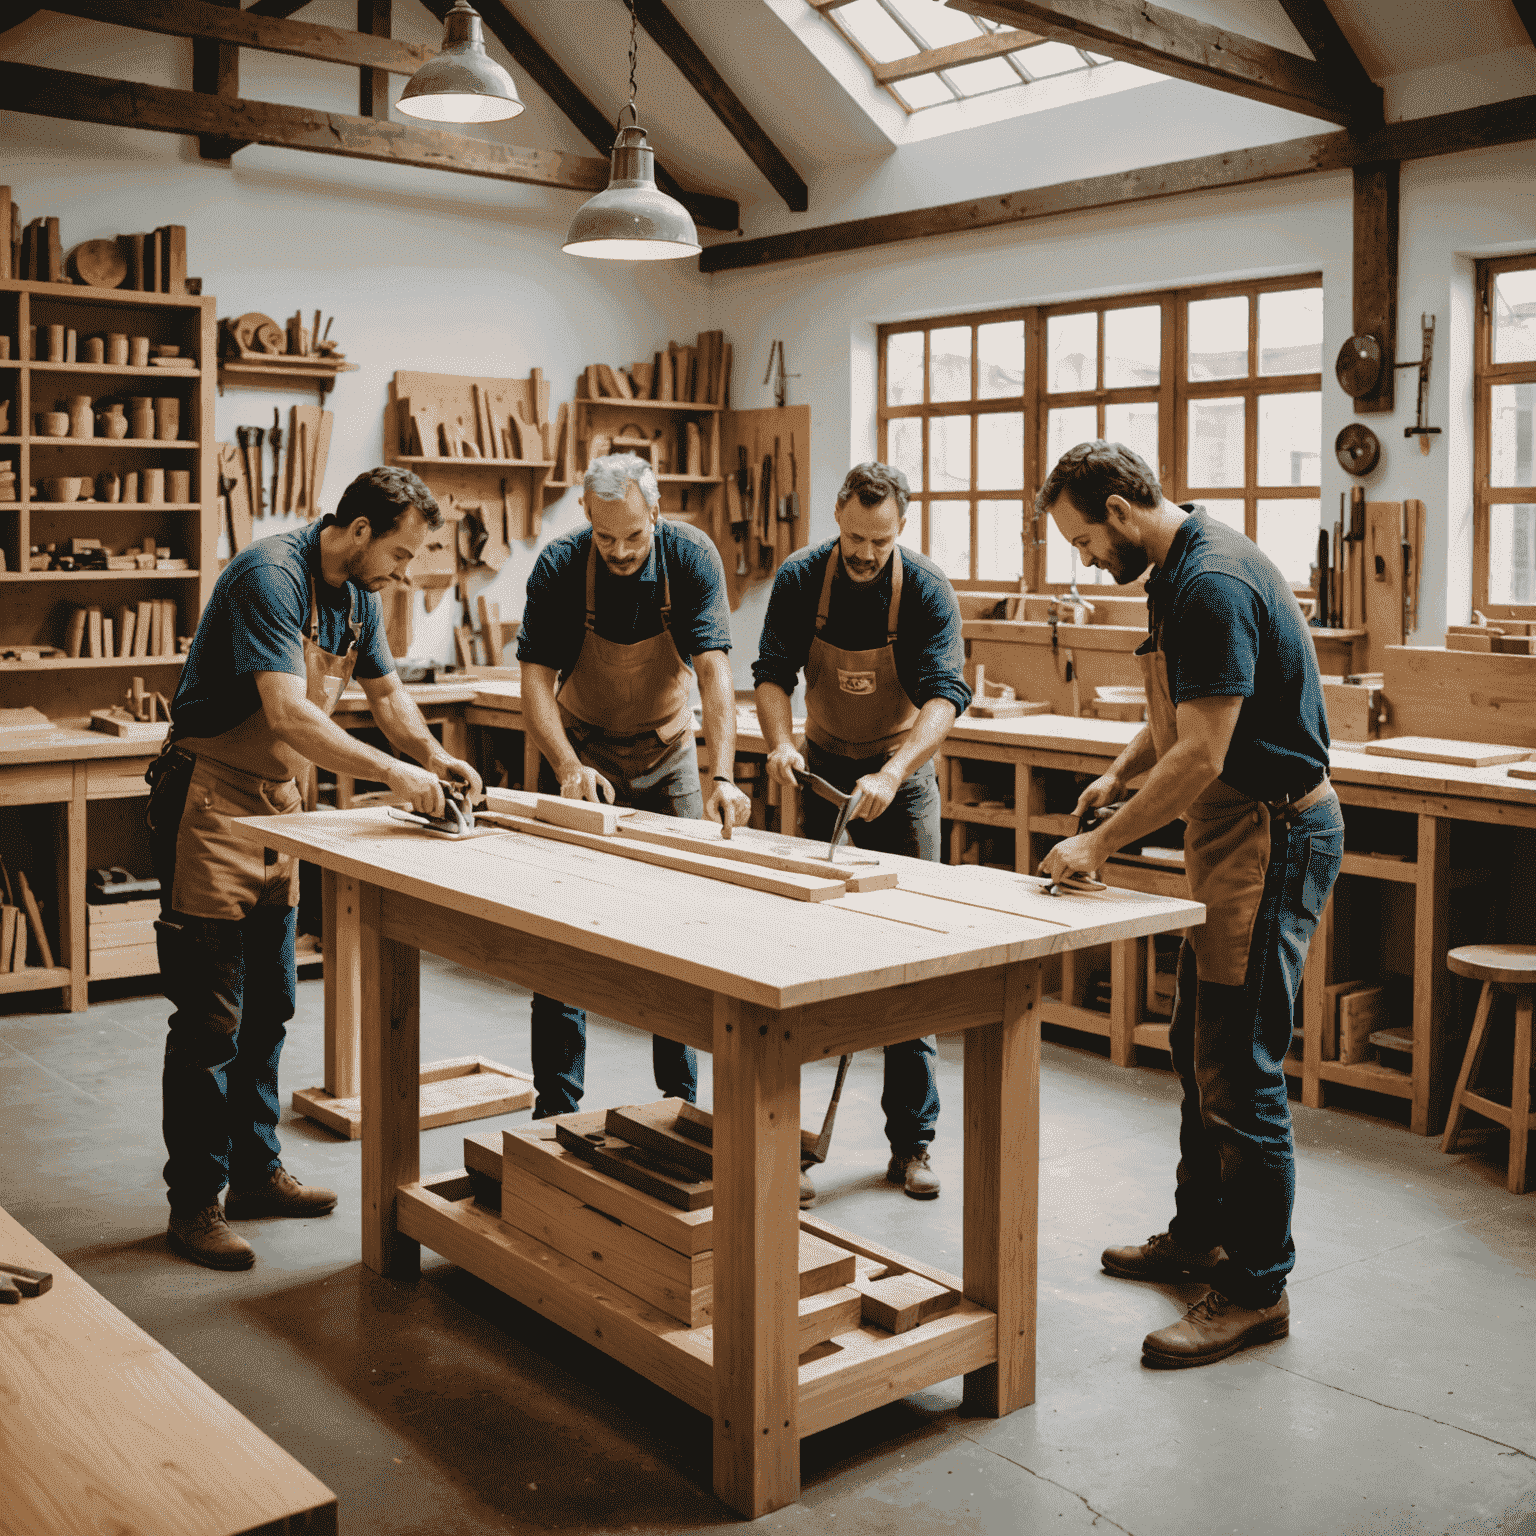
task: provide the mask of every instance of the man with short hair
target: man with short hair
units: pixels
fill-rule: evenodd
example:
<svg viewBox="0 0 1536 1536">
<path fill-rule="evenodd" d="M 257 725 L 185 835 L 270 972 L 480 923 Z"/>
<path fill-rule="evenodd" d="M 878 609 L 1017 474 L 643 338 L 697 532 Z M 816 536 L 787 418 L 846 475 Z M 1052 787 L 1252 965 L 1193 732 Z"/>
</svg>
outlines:
<svg viewBox="0 0 1536 1536">
<path fill-rule="evenodd" d="M 941 803 L 932 758 L 972 694 L 963 676 L 964 650 L 959 606 L 949 582 L 935 562 L 898 542 L 906 521 L 909 487 L 900 469 L 868 461 L 850 470 L 835 500 L 838 537 L 797 552 L 782 564 L 774 583 L 753 670 L 759 719 L 769 748 L 768 773 L 784 787 L 795 788 L 797 770 L 818 775 L 842 791 L 864 791 L 849 827 L 850 839 L 861 848 L 938 861 Z M 916 1199 L 936 1198 L 941 1188 L 927 1153 L 940 1113 L 932 1038 L 885 1047 L 883 1107 L 891 1153 L 886 1178 Z M 829 840 L 836 808 L 816 795 L 802 798 L 805 837 Z M 793 741 L 791 696 L 804 669 L 806 725 L 803 754 Z M 812 1204 L 816 1194 L 803 1168 L 800 1187 L 801 1206 Z"/>
<path fill-rule="evenodd" d="M 518 645 L 525 726 L 544 758 L 540 788 L 566 797 L 612 803 L 664 814 L 742 825 L 750 816 L 750 801 L 734 784 L 735 698 L 728 657 L 731 642 L 723 566 L 711 540 L 684 522 L 660 520 L 660 489 L 652 467 L 634 453 L 597 457 L 585 472 L 583 504 L 588 524 L 548 544 L 530 574 Z M 575 1112 L 584 1091 L 585 1012 L 536 993 L 530 1016 L 536 1119 Z M 653 1073 L 660 1092 L 694 1103 L 698 1084 L 694 1050 L 653 1036 Z M 701 791 L 689 686 L 697 673 L 706 745 L 711 757 L 711 790 L 706 800 Z"/>
<path fill-rule="evenodd" d="M 1143 1245 L 1105 1250 L 1102 1267 L 1117 1277 L 1168 1282 L 1207 1280 L 1212 1287 L 1179 1323 L 1146 1335 L 1143 1363 L 1160 1368 L 1199 1366 L 1289 1333 L 1286 1277 L 1293 1266 L 1294 1155 L 1284 1069 L 1307 950 L 1342 860 L 1343 822 L 1328 776 L 1329 736 L 1314 647 L 1296 599 L 1280 570 L 1251 542 L 1195 506 L 1168 503 L 1151 468 L 1117 442 L 1090 441 L 1063 454 L 1036 499 L 1037 512 L 1048 513 L 1088 566 L 1102 567 L 1122 586 L 1153 567 L 1147 586 L 1151 635 L 1137 653 L 1146 685 L 1149 722 L 1107 772 L 1082 791 L 1077 812 L 1118 801 L 1131 781 L 1147 774 L 1136 796 L 1094 830 L 1056 844 L 1040 867 L 1052 879 L 1100 868 L 1111 853 L 1182 817 L 1185 822 L 1185 866 L 1192 895 L 1208 912 L 1181 948 L 1169 1048 L 1183 1088 L 1175 1217 Z"/>
<path fill-rule="evenodd" d="M 438 506 L 423 481 L 403 469 L 379 468 L 356 477 L 333 513 L 297 531 L 261 538 L 233 558 L 216 583 L 182 671 L 166 746 L 145 775 L 151 786 L 146 817 L 163 912 L 156 926 L 162 986 L 173 1005 L 164 1061 L 163 1104 L 170 1247 L 192 1261 L 217 1269 L 249 1269 L 255 1250 L 228 1227 L 228 1218 L 323 1215 L 335 1206 L 334 1192 L 301 1185 L 279 1160 L 278 1061 L 296 995 L 294 947 L 299 861 L 235 836 L 235 817 L 286 814 L 303 808 L 296 780 L 312 762 L 338 773 L 385 782 L 420 811 L 443 814 L 442 780 L 460 780 L 480 795 L 480 779 L 469 765 L 445 755 L 393 670 L 376 594 L 390 580 L 401 580 L 429 530 L 442 525 Z M 346 734 L 329 718 L 354 669 L 379 729 L 423 767 L 393 758 Z"/>
</svg>

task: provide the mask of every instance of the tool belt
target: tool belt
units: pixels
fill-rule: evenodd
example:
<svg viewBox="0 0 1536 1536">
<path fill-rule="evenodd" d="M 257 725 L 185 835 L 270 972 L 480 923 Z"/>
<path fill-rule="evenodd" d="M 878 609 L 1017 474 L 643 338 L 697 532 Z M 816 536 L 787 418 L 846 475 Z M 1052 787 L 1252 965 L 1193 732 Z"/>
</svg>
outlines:
<svg viewBox="0 0 1536 1536">
<path fill-rule="evenodd" d="M 1328 775 L 1325 771 L 1323 776 L 1314 786 L 1298 795 L 1285 797 L 1274 801 L 1264 802 L 1272 819 L 1293 820 L 1323 800 L 1333 790 Z"/>
</svg>

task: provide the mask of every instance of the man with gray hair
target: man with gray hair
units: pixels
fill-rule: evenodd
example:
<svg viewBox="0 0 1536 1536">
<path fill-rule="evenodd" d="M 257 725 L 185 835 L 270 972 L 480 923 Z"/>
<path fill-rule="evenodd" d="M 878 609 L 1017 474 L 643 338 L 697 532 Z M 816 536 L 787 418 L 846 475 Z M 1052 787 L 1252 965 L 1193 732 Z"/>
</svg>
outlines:
<svg viewBox="0 0 1536 1536">
<path fill-rule="evenodd" d="M 650 465 L 633 453 L 600 456 L 585 471 L 583 502 L 588 525 L 554 540 L 542 551 L 530 575 L 518 644 L 525 725 L 544 758 L 539 789 L 571 798 L 613 803 L 665 814 L 743 825 L 751 804 L 734 783 L 735 697 L 728 657 L 731 641 L 723 566 L 710 538 L 685 523 L 660 520 L 658 483 Z M 583 1094 L 586 1015 L 549 997 L 534 995 L 531 1052 L 536 1095 L 535 1119 L 574 1112 Z M 655 1036 L 652 1069 L 661 1093 L 694 1102 L 698 1078 L 693 1050 Z M 707 800 L 702 794 L 693 729 L 690 665 L 697 677 L 712 778 Z"/>
</svg>

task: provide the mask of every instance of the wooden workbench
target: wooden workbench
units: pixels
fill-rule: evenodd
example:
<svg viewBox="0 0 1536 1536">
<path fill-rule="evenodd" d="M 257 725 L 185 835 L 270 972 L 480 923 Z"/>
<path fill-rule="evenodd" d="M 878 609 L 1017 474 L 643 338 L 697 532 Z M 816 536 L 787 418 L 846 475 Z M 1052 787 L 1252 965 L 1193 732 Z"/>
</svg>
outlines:
<svg viewBox="0 0 1536 1536">
<path fill-rule="evenodd" d="M 66 1536 L 109 1531 L 124 1536 L 265 1536 L 280 1531 L 296 1536 L 333 1536 L 338 1527 L 336 1495 L 47 1249 L 13 1218 L 0 1209 L 0 1253 L 7 1261 L 53 1274 L 51 1290 L 0 1309 L 0 1401 L 7 1405 L 0 1470 L 0 1528 L 29 1536 Z"/>
<path fill-rule="evenodd" d="M 799 1497 L 799 1438 L 959 1373 L 973 1410 L 997 1416 L 1033 1402 L 1038 1138 L 1038 988 L 1041 957 L 1068 947 L 1182 927 L 1204 918 L 1198 905 L 1119 892 L 1107 898 L 1046 898 L 1034 880 L 899 860 L 903 890 L 800 902 L 513 831 L 440 842 L 367 811 L 243 820 L 240 834 L 357 882 L 363 1025 L 362 1254 L 373 1270 L 413 1277 L 423 1242 L 713 1416 L 715 1491 L 738 1512 L 756 1517 Z M 421 1178 L 418 1127 L 420 949 L 714 1053 L 713 1327 L 687 1328 L 508 1229 L 474 1204 L 462 1172 Z M 908 1333 L 843 1335 L 831 1357 L 796 1365 L 800 1063 L 956 1029 L 965 1031 L 964 1302 Z"/>
</svg>

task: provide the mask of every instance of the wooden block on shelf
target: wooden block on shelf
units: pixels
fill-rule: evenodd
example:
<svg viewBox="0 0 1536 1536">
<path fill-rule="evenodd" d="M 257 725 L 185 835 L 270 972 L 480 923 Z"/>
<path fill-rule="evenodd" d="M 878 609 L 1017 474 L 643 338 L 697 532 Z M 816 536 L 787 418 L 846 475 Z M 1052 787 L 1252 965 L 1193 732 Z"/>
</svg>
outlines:
<svg viewBox="0 0 1536 1536">
<path fill-rule="evenodd" d="M 1495 637 L 1494 650 L 1501 654 L 1513 654 L 1529 656 L 1536 655 L 1536 637 L 1529 635 L 1516 635 L 1504 634 Z"/>
<path fill-rule="evenodd" d="M 713 1204 L 713 1180 L 696 1178 L 691 1170 L 678 1165 L 665 1165 L 660 1159 L 607 1134 L 603 1127 L 605 1118 L 601 1113 L 590 1117 L 578 1115 L 551 1117 L 560 1145 L 609 1176 L 686 1211 L 695 1211 Z"/>
<path fill-rule="evenodd" d="M 71 611 L 67 629 L 65 648 L 70 658 L 80 658 L 84 650 L 88 615 L 87 610 L 82 607 L 75 607 Z"/>
<path fill-rule="evenodd" d="M 14 932 L 14 938 L 10 961 L 10 969 L 14 972 L 24 970 L 28 963 L 28 925 L 25 913 L 17 916 Z"/>
<path fill-rule="evenodd" d="M 1528 761 L 1510 765 L 1507 771 L 1510 777 L 1523 780 L 1536 780 L 1536 761 Z"/>
<path fill-rule="evenodd" d="M 149 975 L 159 973 L 159 963 L 157 947 L 153 942 L 88 953 L 87 974 L 93 979 Z"/>
<path fill-rule="evenodd" d="M 477 600 L 482 638 L 487 649 L 489 665 L 504 666 L 504 656 L 499 605 L 481 594 Z"/>
<path fill-rule="evenodd" d="M 861 1320 L 895 1334 L 907 1333 L 929 1318 L 951 1309 L 961 1301 L 961 1293 L 921 1275 L 902 1273 L 858 1280 L 854 1285 L 862 1297 Z"/>
<path fill-rule="evenodd" d="M 1447 633 L 1445 645 L 1448 650 L 1489 653 L 1495 649 L 1493 634 L 1485 630 L 1480 633 Z"/>
<path fill-rule="evenodd" d="M 691 1170 L 708 1180 L 713 1178 L 713 1156 L 711 1148 L 676 1128 L 682 1100 L 664 1099 L 653 1103 L 611 1108 L 606 1112 L 605 1127 L 607 1133 Z"/>
<path fill-rule="evenodd" d="M 1338 1060 L 1345 1065 L 1368 1061 L 1369 1036 L 1372 1032 L 1384 1028 L 1387 1022 L 1386 990 L 1382 985 L 1361 985 L 1343 995 L 1338 1000 Z"/>
<path fill-rule="evenodd" d="M 88 928 L 151 921 L 160 915 L 161 905 L 158 896 L 133 901 L 88 903 L 86 909 Z"/>
<path fill-rule="evenodd" d="M 1364 980 L 1357 979 L 1324 985 L 1323 1030 L 1321 1048 L 1322 1060 L 1333 1061 L 1338 1060 L 1338 1038 L 1339 1002 L 1345 996 L 1368 985 Z"/>
<path fill-rule="evenodd" d="M 93 953 L 133 945 L 152 944 L 156 941 L 155 918 L 147 918 L 134 921 L 104 924 L 93 922 L 88 923 L 88 950 Z M 156 901 L 155 905 L 157 913 L 159 905 Z M 45 962 L 51 964 L 51 958 Z"/>
</svg>

